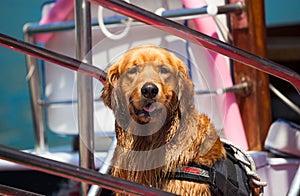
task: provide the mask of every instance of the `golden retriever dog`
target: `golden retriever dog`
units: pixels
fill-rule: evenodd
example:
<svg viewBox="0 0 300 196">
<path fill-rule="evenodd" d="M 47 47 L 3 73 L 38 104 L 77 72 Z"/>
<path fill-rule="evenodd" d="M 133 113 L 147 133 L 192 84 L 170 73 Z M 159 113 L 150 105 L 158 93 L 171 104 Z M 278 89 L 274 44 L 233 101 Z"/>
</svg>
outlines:
<svg viewBox="0 0 300 196">
<path fill-rule="evenodd" d="M 193 103 L 194 87 L 189 77 L 186 65 L 172 53 L 155 45 L 142 45 L 133 48 L 128 51 L 114 64 L 107 71 L 107 80 L 103 88 L 102 97 L 105 104 L 112 109 L 116 118 L 115 126 L 117 145 L 112 161 L 111 175 L 180 195 L 211 195 L 210 184 L 186 180 L 170 178 L 177 170 L 191 164 L 201 165 L 212 167 L 217 161 L 226 159 L 226 151 L 212 123 L 206 115 L 197 113 Z"/>
</svg>

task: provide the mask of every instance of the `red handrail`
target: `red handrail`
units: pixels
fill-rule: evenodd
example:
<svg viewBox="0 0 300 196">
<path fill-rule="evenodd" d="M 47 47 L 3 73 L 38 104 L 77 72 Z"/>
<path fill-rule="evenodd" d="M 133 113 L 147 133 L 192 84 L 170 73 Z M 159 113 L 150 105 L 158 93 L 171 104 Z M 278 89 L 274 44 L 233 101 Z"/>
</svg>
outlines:
<svg viewBox="0 0 300 196">
<path fill-rule="evenodd" d="M 92 65 L 88 64 L 67 56 L 37 46 L 14 38 L 0 33 L 0 45 L 4 46 L 11 49 L 27 54 L 43 60 L 51 62 L 70 69 L 76 71 L 83 73 L 95 78 L 101 82 L 104 83 L 106 79 L 106 73 L 102 70 Z"/>
</svg>

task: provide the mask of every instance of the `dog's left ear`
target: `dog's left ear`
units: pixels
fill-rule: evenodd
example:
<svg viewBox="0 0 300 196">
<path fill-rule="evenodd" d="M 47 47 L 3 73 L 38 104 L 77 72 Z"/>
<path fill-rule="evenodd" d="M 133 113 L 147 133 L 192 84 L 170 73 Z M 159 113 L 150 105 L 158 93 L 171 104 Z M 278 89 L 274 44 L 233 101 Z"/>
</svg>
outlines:
<svg viewBox="0 0 300 196">
<path fill-rule="evenodd" d="M 193 102 L 194 92 L 194 85 L 190 78 L 188 74 L 188 69 L 186 65 L 180 60 L 180 61 L 178 64 L 178 98 L 180 103 L 180 107 L 181 113 L 185 112 L 189 112 L 194 106 Z"/>
<path fill-rule="evenodd" d="M 182 74 L 186 79 L 190 80 L 189 74 L 188 71 L 188 67 L 179 59 L 177 59 L 177 64 L 176 62 L 177 66 L 178 71 L 179 69 L 180 74 Z"/>
<path fill-rule="evenodd" d="M 112 92 L 114 88 L 114 86 L 120 75 L 119 72 L 119 65 L 120 64 L 116 63 L 109 68 L 107 72 L 107 78 L 105 83 L 103 89 L 101 97 L 105 105 L 109 107 L 110 108 L 112 108 L 111 97 L 112 99 Z"/>
</svg>

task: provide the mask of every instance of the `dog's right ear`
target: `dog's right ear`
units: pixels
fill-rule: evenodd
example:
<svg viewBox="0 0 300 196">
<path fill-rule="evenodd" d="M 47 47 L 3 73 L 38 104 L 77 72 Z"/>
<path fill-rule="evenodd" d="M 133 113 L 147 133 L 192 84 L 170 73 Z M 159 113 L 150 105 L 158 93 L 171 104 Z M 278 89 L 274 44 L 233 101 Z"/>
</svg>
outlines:
<svg viewBox="0 0 300 196">
<path fill-rule="evenodd" d="M 107 72 L 106 81 L 104 85 L 101 97 L 105 105 L 109 107 L 110 108 L 112 108 L 111 98 L 112 94 L 112 92 L 117 81 L 120 75 L 119 72 L 119 66 L 117 63 L 109 67 L 109 68 Z"/>
</svg>

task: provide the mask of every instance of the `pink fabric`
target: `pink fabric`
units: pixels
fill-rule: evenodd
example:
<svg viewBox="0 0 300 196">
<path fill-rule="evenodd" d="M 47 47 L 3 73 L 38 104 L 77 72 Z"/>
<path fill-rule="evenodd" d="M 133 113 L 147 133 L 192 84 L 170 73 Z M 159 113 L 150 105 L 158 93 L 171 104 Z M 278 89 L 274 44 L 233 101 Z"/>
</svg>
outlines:
<svg viewBox="0 0 300 196">
<path fill-rule="evenodd" d="M 74 1 L 72 0 L 57 0 L 55 4 L 50 10 L 48 14 L 43 17 L 39 23 L 40 24 L 47 24 L 56 22 L 60 22 L 72 19 L 72 18 L 69 17 L 73 17 L 74 13 Z M 35 37 L 38 42 L 42 42 L 45 43 L 51 39 L 54 35 L 54 33 L 43 33 L 41 34 L 37 34 Z"/>
<path fill-rule="evenodd" d="M 221 114 L 224 119 L 224 131 L 226 139 L 231 141 L 245 149 L 248 149 L 248 145 L 242 121 L 241 117 L 235 97 L 234 93 L 226 93 L 223 98 L 220 96 L 217 97 L 218 104 L 221 109 Z M 213 57 L 214 63 L 210 65 L 210 70 L 214 83 L 215 88 L 225 87 L 229 87 L 233 85 L 232 81 L 225 57 L 220 54 L 210 51 L 209 50 L 209 54 Z M 217 28 L 215 22 L 212 17 L 200 17 L 194 20 L 195 26 L 198 31 L 215 38 L 219 38 L 216 31 Z M 186 8 L 199 8 L 207 5 L 204 0 L 181 0 Z M 222 79 L 218 78 L 217 76 L 218 71 L 222 75 Z"/>
</svg>

